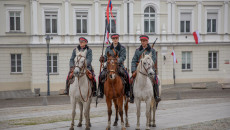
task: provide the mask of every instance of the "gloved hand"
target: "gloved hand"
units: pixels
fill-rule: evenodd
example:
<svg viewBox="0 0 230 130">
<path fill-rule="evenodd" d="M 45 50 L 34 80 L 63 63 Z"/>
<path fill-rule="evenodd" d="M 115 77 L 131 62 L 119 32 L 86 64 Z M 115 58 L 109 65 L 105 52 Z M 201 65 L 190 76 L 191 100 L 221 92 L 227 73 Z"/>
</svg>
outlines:
<svg viewBox="0 0 230 130">
<path fill-rule="evenodd" d="M 101 55 L 100 59 L 99 60 L 100 62 L 104 62 L 104 56 Z"/>
<path fill-rule="evenodd" d="M 70 72 L 73 72 L 75 68 L 74 67 L 73 65 L 71 68 L 70 66 Z"/>
</svg>

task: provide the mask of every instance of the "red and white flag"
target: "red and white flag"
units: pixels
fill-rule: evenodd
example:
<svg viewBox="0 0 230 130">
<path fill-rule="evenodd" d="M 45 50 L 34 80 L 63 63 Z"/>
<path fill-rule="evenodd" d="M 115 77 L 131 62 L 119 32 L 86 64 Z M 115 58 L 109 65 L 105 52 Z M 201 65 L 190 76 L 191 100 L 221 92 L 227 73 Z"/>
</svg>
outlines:
<svg viewBox="0 0 230 130">
<path fill-rule="evenodd" d="M 172 55 L 174 59 L 174 63 L 178 63 L 177 58 L 176 60 L 176 56 L 174 50 L 173 50 L 171 54 Z"/>
<path fill-rule="evenodd" d="M 193 32 L 193 34 L 196 44 L 200 43 L 201 40 L 198 29 L 197 31 Z"/>
<path fill-rule="evenodd" d="M 109 44 L 109 33 L 107 28 L 106 27 L 106 32 L 105 43 L 108 44 Z"/>
</svg>

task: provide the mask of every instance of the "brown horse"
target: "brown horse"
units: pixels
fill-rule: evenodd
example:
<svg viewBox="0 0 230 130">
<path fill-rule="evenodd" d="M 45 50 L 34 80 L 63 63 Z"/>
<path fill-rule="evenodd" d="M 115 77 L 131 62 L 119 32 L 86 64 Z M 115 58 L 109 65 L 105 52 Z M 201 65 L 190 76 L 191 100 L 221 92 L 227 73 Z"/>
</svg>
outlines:
<svg viewBox="0 0 230 130">
<path fill-rule="evenodd" d="M 104 91 L 106 98 L 107 107 L 108 111 L 108 123 L 107 130 L 111 129 L 110 128 L 111 122 L 112 108 L 111 110 L 112 104 L 112 100 L 113 100 L 116 111 L 116 115 L 115 119 L 114 126 L 117 126 L 118 116 L 118 110 L 121 120 L 122 130 L 124 130 L 126 129 L 124 125 L 123 114 L 123 99 L 127 100 L 126 99 L 124 95 L 124 88 L 121 77 L 119 75 L 117 72 L 118 64 L 118 59 L 117 55 L 114 57 L 107 53 L 107 71 L 108 71 L 107 75 L 107 79 L 105 82 L 104 87 Z M 126 101 L 125 105 L 126 123 L 126 127 L 129 127 L 128 118 L 128 102 Z"/>
</svg>

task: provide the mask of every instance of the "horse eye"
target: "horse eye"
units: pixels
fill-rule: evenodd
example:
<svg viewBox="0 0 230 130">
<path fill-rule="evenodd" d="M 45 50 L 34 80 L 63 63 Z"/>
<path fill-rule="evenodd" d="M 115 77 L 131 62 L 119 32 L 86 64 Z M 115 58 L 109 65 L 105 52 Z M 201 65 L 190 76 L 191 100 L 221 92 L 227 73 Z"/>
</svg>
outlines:
<svg viewBox="0 0 230 130">
<path fill-rule="evenodd" d="M 146 65 L 146 62 L 144 62 L 144 65 Z"/>
</svg>

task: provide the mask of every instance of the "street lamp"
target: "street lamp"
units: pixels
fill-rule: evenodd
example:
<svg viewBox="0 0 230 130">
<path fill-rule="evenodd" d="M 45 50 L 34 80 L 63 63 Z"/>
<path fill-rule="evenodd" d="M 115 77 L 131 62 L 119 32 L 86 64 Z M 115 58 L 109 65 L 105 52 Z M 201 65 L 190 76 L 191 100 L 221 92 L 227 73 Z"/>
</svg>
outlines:
<svg viewBox="0 0 230 130">
<path fill-rule="evenodd" d="M 45 39 L 46 39 L 47 47 L 47 96 L 50 96 L 50 86 L 49 73 L 49 49 L 50 39 L 52 39 L 52 36 L 51 38 L 48 34 Z"/>
</svg>

